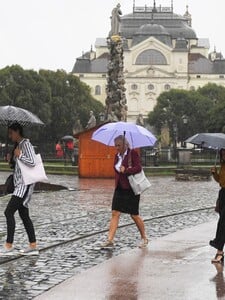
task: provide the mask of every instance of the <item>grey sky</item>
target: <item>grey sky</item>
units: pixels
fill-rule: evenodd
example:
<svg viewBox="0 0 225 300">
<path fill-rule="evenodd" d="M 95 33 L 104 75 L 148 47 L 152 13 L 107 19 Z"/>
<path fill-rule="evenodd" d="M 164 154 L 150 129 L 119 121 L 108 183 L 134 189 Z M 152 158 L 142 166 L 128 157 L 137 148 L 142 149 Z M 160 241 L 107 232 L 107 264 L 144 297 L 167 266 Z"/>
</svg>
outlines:
<svg viewBox="0 0 225 300">
<path fill-rule="evenodd" d="M 82 51 L 86 51 L 90 49 L 91 44 L 94 44 L 97 37 L 102 37 L 107 36 L 110 28 L 110 17 L 112 8 L 120 1 L 124 15 L 132 11 L 133 0 L 31 0 L 0 0 L 1 15 L 0 22 L 0 35 L 1 39 L 0 54 L 0 68 L 13 64 L 18 64 L 25 68 L 29 68 L 38 69 L 42 68 L 55 70 L 60 68 L 71 72 L 76 57 L 81 55 Z M 225 0 L 174 0 L 174 11 L 180 14 L 184 14 L 187 3 L 193 18 L 193 27 L 199 37 L 208 37 L 212 48 L 216 45 L 218 51 L 222 51 L 225 56 L 225 40 L 223 35 L 223 31 L 225 27 L 225 20 L 224 16 L 225 8 Z M 157 5 L 170 6 L 171 0 L 156 0 Z M 136 0 L 136 5 L 152 4 L 154 0 Z"/>
</svg>

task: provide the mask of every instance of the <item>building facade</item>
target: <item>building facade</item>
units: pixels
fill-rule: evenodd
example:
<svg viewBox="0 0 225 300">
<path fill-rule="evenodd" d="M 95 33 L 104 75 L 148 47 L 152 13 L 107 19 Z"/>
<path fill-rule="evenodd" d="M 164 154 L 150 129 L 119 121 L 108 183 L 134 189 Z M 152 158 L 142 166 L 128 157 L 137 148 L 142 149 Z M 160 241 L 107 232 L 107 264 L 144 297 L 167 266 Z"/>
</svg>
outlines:
<svg viewBox="0 0 225 300">
<path fill-rule="evenodd" d="M 126 82 L 126 88 L 128 111 L 128 119 L 134 121 L 140 113 L 145 117 L 152 111 L 157 102 L 157 97 L 163 92 L 172 89 L 177 89 L 194 90 L 210 82 L 225 86 L 225 62 L 221 53 L 217 53 L 216 50 L 210 53 L 210 46 L 208 38 L 198 38 L 192 26 L 192 17 L 187 8 L 183 16 L 174 13 L 173 8 L 173 4 L 169 7 L 156 6 L 155 1 L 153 7 L 138 7 L 134 5 L 132 14 L 122 16 L 120 26 L 120 34 L 124 40 L 124 74 Z M 80 57 L 76 60 L 72 73 L 77 76 L 84 82 L 91 87 L 92 95 L 104 104 L 106 99 L 107 67 L 109 55 L 106 38 L 97 38 L 95 46 L 95 51 L 91 50 Z"/>
</svg>

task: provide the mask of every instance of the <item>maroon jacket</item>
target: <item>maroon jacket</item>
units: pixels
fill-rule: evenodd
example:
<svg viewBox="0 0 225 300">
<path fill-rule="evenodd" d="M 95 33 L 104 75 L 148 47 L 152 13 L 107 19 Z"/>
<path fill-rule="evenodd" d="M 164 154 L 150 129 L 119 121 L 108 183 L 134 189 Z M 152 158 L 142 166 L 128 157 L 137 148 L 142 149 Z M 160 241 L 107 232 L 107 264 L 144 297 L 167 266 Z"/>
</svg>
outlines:
<svg viewBox="0 0 225 300">
<path fill-rule="evenodd" d="M 127 155 L 125 156 L 123 161 L 121 165 L 125 167 L 125 172 L 124 174 L 120 173 L 115 169 L 115 165 L 117 164 L 118 160 L 118 156 L 116 153 L 115 158 L 114 164 L 115 174 L 115 186 L 118 187 L 118 185 L 123 189 L 130 189 L 131 187 L 129 183 L 128 177 L 129 175 L 133 175 L 138 173 L 141 172 L 142 168 L 139 155 L 138 154 L 135 150 L 131 149 L 133 150 L 128 149 Z M 131 155 L 131 157 L 132 167 L 129 167 L 128 164 L 128 156 Z"/>
</svg>

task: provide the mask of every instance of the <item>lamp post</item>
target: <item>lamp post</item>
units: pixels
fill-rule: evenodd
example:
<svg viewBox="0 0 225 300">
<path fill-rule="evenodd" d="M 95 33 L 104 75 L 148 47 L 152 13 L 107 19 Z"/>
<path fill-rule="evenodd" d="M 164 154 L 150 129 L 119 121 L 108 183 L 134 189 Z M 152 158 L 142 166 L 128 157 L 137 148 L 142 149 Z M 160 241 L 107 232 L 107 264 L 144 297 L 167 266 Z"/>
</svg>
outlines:
<svg viewBox="0 0 225 300">
<path fill-rule="evenodd" d="M 175 122 L 173 125 L 173 143 L 174 159 L 178 158 L 177 157 L 177 140 L 178 130 L 177 125 Z"/>
<path fill-rule="evenodd" d="M 186 129 L 188 122 L 188 118 L 185 114 L 184 116 L 183 114 L 182 119 L 184 126 L 184 135 L 183 140 L 185 140 L 186 138 Z M 183 141 L 182 142 L 182 147 L 185 148 L 186 148 L 186 143 Z"/>
</svg>

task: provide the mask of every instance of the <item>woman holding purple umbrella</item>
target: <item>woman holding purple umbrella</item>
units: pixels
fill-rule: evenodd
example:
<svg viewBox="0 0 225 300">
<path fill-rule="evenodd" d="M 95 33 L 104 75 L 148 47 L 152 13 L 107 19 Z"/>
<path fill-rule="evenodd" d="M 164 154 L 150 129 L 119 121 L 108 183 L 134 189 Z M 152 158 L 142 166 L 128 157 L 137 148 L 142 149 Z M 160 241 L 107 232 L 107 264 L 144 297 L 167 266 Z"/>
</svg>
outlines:
<svg viewBox="0 0 225 300">
<path fill-rule="evenodd" d="M 133 175 L 139 173 L 142 169 L 139 156 L 135 150 L 131 150 L 128 142 L 124 135 L 120 135 L 114 139 L 114 141 L 117 152 L 115 156 L 114 166 L 115 172 L 115 189 L 112 204 L 112 215 L 110 223 L 110 227 L 107 241 L 102 244 L 101 248 L 106 249 L 110 249 L 114 247 L 114 239 L 118 226 L 121 213 L 129 214 L 134 221 L 141 235 L 142 240 L 139 246 L 141 248 L 147 247 L 148 243 L 148 239 L 146 235 L 144 223 L 142 219 L 139 214 L 139 207 L 140 195 L 135 195 L 130 185 L 128 178 L 129 175 Z M 131 167 L 129 161 L 133 162 Z"/>
</svg>

